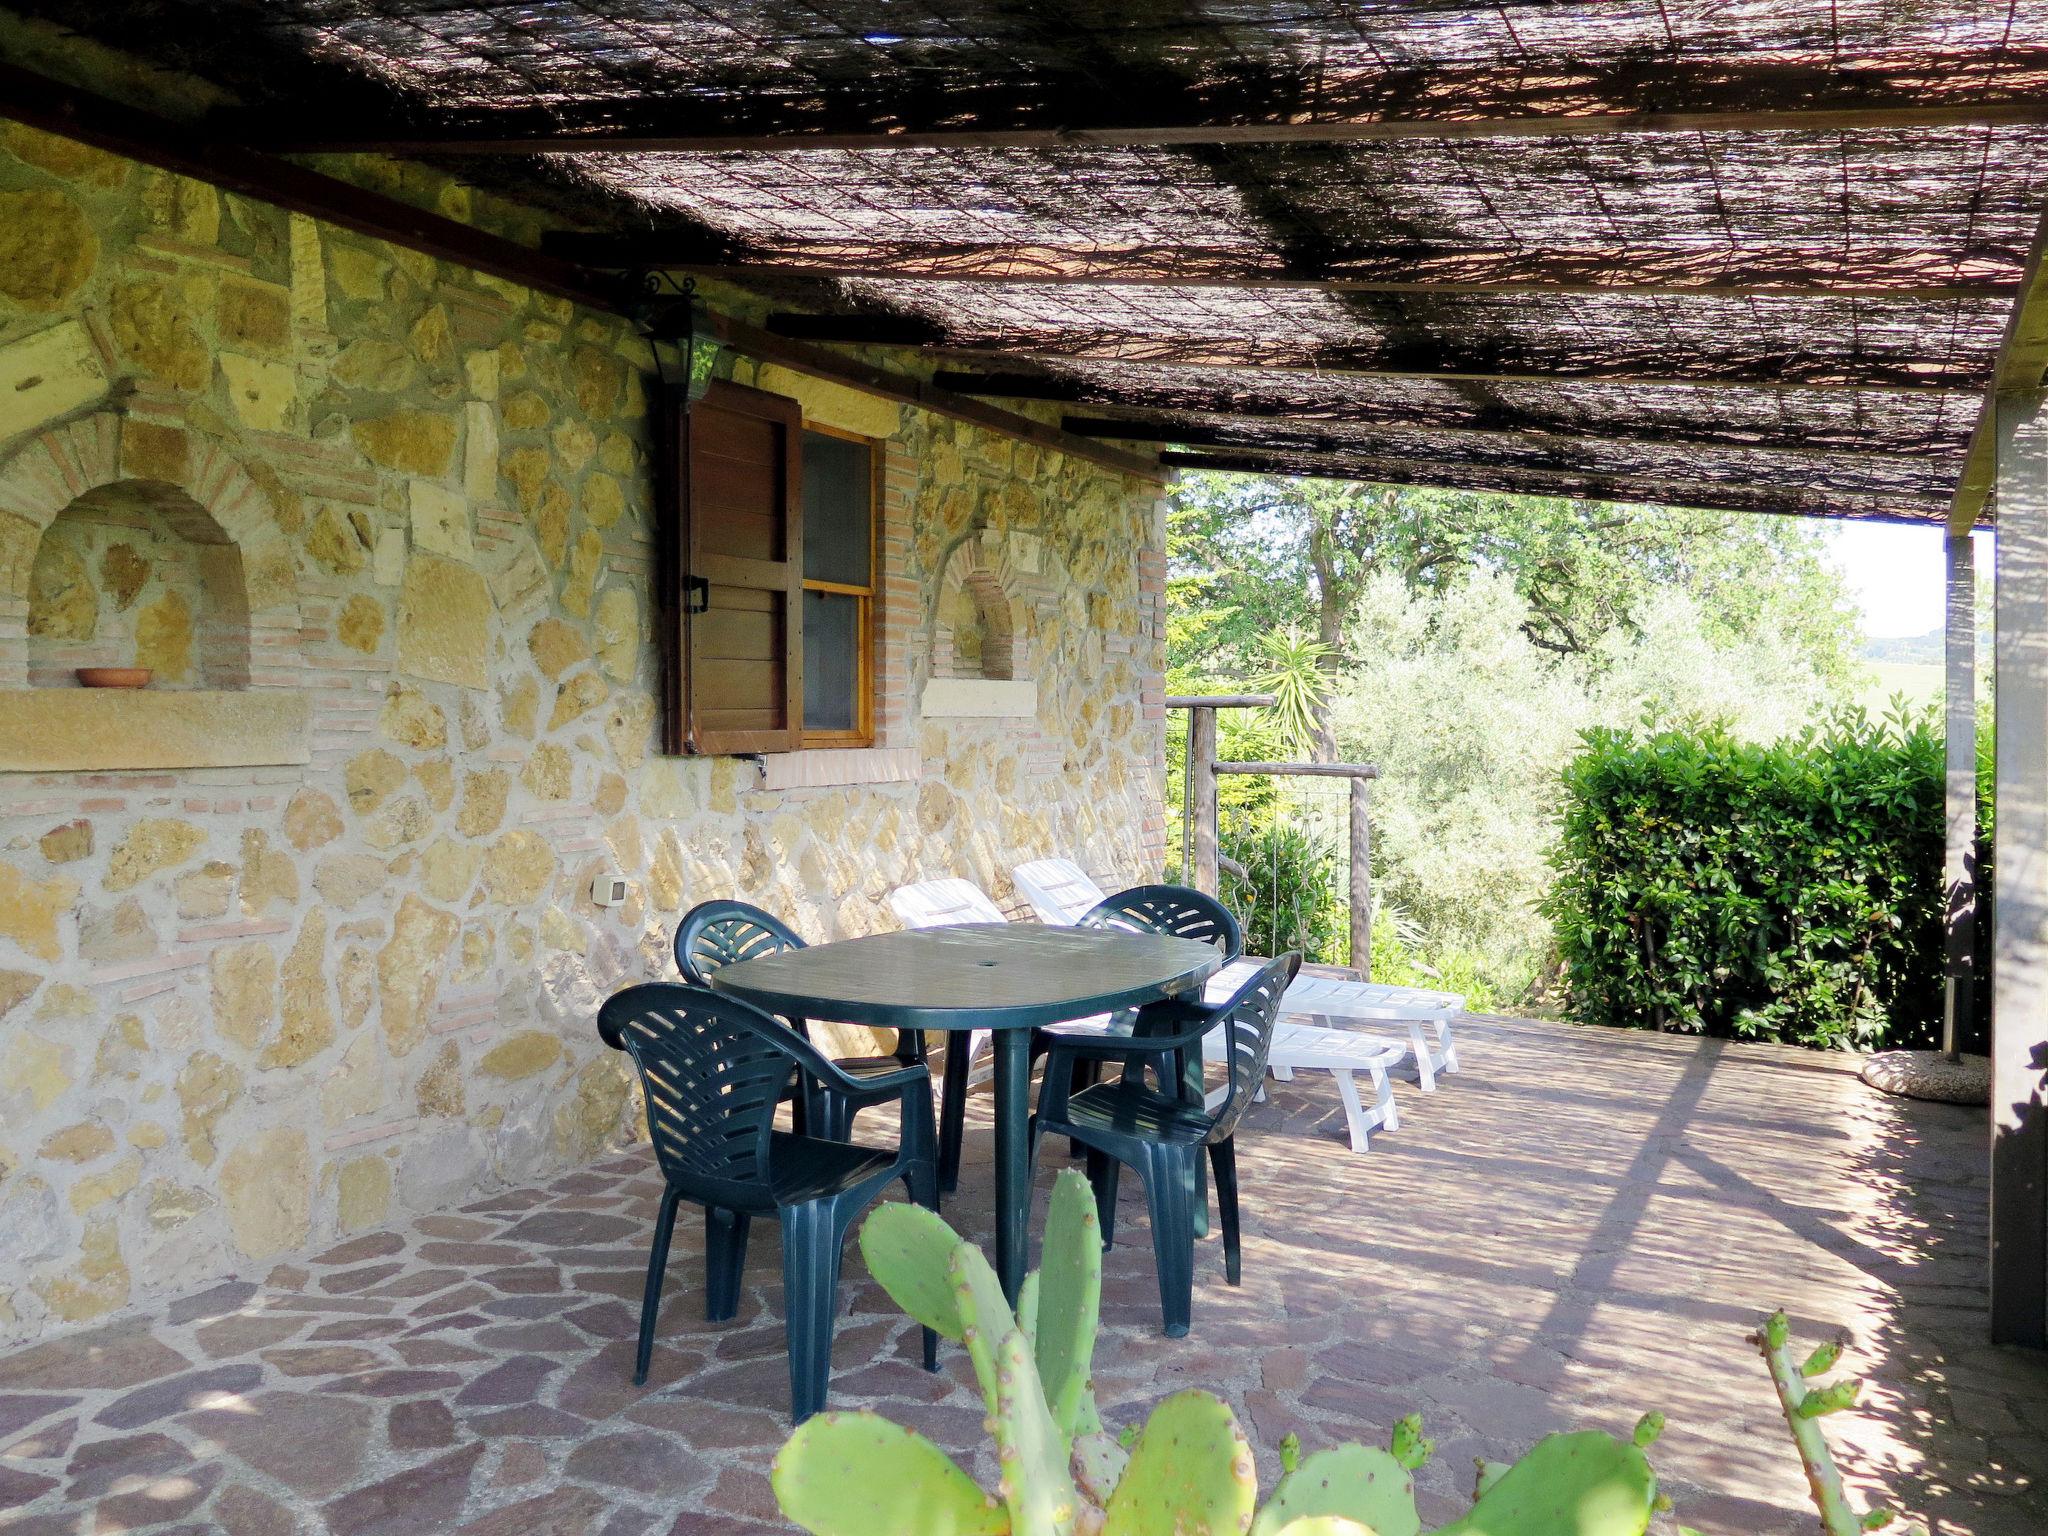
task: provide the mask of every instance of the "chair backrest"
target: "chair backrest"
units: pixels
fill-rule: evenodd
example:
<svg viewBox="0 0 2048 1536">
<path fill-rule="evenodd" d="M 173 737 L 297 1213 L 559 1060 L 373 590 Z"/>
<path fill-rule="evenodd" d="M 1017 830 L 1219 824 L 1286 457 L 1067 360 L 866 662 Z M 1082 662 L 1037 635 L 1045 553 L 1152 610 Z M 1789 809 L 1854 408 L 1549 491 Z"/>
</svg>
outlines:
<svg viewBox="0 0 2048 1536">
<path fill-rule="evenodd" d="M 1226 963 L 1236 960 L 1243 952 L 1243 939 L 1237 919 L 1215 898 L 1189 887 L 1166 884 L 1136 886 L 1104 899 L 1080 918 L 1078 926 L 1114 927 L 1137 932 L 1149 932 L 1207 942 L 1222 952 Z"/>
<path fill-rule="evenodd" d="M 1019 895 L 1029 903 L 1040 920 L 1051 925 L 1072 925 L 1104 899 L 1105 893 L 1075 862 L 1064 858 L 1048 858 L 1019 865 L 1013 871 L 1013 880 Z"/>
<path fill-rule="evenodd" d="M 725 899 L 703 902 L 684 915 L 675 937 L 675 960 L 679 973 L 694 986 L 705 986 L 709 975 L 729 964 L 805 947 L 805 941 L 772 914 L 742 901 Z"/>
<path fill-rule="evenodd" d="M 1231 1136 L 1260 1089 L 1268 1063 L 1282 996 L 1300 967 L 1301 955 L 1290 953 L 1266 963 L 1216 1010 L 1225 1034 L 1225 1058 L 1230 1082 L 1224 1099 L 1215 1112 L 1215 1120 L 1206 1140 L 1217 1143 Z"/>
<path fill-rule="evenodd" d="M 735 1209 L 762 1210 L 773 1206 L 770 1166 L 771 1136 L 777 1105 L 798 1066 L 800 1040 L 774 1018 L 739 1000 L 683 983 L 653 982 L 628 987 L 605 1001 L 597 1025 L 604 1042 L 631 1055 L 642 1079 L 649 1135 L 666 1180 L 699 1201 Z"/>
<path fill-rule="evenodd" d="M 904 885 L 890 892 L 886 900 L 893 913 L 908 928 L 929 928 L 960 924 L 1003 922 L 1007 920 L 988 895 L 972 882 L 962 878 L 950 877 Z"/>
</svg>

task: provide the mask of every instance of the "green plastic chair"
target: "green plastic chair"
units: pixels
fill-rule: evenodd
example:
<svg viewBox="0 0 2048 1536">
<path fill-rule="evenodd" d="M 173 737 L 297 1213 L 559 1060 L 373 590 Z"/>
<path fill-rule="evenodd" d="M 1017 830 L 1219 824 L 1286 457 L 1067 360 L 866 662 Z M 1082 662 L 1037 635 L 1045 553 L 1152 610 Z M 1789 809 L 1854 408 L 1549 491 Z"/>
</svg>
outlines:
<svg viewBox="0 0 2048 1536">
<path fill-rule="evenodd" d="M 772 914 L 747 902 L 718 898 L 694 906 L 680 922 L 674 942 L 676 965 L 686 982 L 708 988 L 710 975 L 727 965 L 806 947 L 804 940 Z M 794 1129 L 838 1140 L 848 1140 L 860 1103 L 835 1092 L 830 1085 L 801 1079 L 789 1089 L 798 1121 Z M 894 1054 L 834 1059 L 840 1070 L 862 1079 L 885 1076 L 907 1065 L 926 1061 L 922 1032 L 902 1031 Z M 807 1021 L 793 1018 L 788 1026 L 808 1041 Z"/>
<path fill-rule="evenodd" d="M 1043 1134 L 1064 1135 L 1084 1146 L 1105 1248 L 1112 1242 L 1120 1166 L 1129 1164 L 1144 1181 L 1149 1207 L 1165 1334 L 1184 1337 L 1190 1325 L 1198 1171 L 1206 1148 L 1217 1193 L 1228 1284 L 1240 1283 L 1241 1264 L 1234 1132 L 1262 1083 L 1282 993 L 1299 969 L 1300 955 L 1290 954 L 1268 962 L 1221 1005 L 1171 1000 L 1140 1008 L 1127 1033 L 1057 1036 L 1051 1044 L 1031 1136 L 1034 1153 Z M 1122 1080 L 1070 1091 L 1073 1069 L 1081 1060 L 1136 1062 L 1200 1052 L 1204 1037 L 1218 1029 L 1226 1030 L 1227 1089 L 1214 1109 L 1205 1107 L 1199 1087 L 1176 1080 L 1168 1092 L 1150 1085 L 1141 1073 L 1126 1072 Z"/>
<path fill-rule="evenodd" d="M 628 987 L 604 1003 L 597 1026 L 605 1043 L 630 1055 L 642 1079 L 650 1140 L 665 1183 L 650 1255 L 638 1336 L 634 1383 L 645 1383 L 676 1211 L 684 1199 L 705 1208 L 708 1321 L 729 1320 L 737 1310 L 751 1220 L 772 1214 L 780 1223 L 793 1420 L 800 1422 L 824 1407 L 828 1395 L 831 1345 L 843 1248 L 852 1223 L 899 1178 L 919 1204 L 937 1209 L 936 1135 L 928 1070 L 923 1064 L 900 1065 L 888 1074 L 856 1078 L 774 1017 L 737 999 L 682 984 L 657 982 Z M 901 1102 L 901 1141 L 894 1151 L 776 1130 L 775 1111 L 793 1077 L 810 1078 L 855 1106 L 895 1099 Z M 925 1330 L 925 1368 L 936 1369 L 936 1334 Z"/>
</svg>

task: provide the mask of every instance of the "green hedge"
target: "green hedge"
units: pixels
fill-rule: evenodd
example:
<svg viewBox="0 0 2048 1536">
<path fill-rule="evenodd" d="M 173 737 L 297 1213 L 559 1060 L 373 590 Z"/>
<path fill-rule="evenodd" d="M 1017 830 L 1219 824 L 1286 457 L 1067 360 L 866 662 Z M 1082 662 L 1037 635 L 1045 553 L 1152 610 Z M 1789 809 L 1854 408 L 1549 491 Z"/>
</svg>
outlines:
<svg viewBox="0 0 2048 1536">
<path fill-rule="evenodd" d="M 1587 732 L 1584 751 L 1567 767 L 1556 883 L 1545 907 L 1555 929 L 1571 1010 L 1583 1022 L 1832 1047 L 1920 1046 L 1938 1041 L 1943 997 L 1943 741 L 1930 717 L 1872 723 L 1853 713 L 1824 730 L 1766 747 L 1741 743 L 1714 729 Z"/>
</svg>

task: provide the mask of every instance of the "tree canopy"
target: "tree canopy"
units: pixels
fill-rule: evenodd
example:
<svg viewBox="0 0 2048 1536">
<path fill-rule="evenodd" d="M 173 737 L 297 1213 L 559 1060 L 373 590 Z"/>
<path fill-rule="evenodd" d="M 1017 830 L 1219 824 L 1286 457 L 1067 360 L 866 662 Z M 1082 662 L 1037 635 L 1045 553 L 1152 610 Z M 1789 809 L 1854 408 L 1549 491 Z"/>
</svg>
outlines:
<svg viewBox="0 0 2048 1536">
<path fill-rule="evenodd" d="M 1245 678 L 1273 667 L 1264 637 L 1293 630 L 1320 642 L 1318 665 L 1332 679 L 1345 668 L 1362 598 L 1375 577 L 1392 573 L 1411 594 L 1437 593 L 1477 573 L 1502 573 L 1529 607 L 1523 629 L 1535 646 L 1559 656 L 1594 657 L 1612 631 L 1637 631 L 1652 604 L 1683 592 L 1699 609 L 1706 634 L 1732 641 L 1766 625 L 1788 635 L 1823 677 L 1844 682 L 1855 670 L 1856 621 L 1839 574 L 1826 560 L 1818 529 L 1806 521 L 1757 515 L 1317 480 L 1195 472 L 1182 481 L 1168 525 L 1172 609 L 1168 665 L 1183 679 Z"/>
</svg>

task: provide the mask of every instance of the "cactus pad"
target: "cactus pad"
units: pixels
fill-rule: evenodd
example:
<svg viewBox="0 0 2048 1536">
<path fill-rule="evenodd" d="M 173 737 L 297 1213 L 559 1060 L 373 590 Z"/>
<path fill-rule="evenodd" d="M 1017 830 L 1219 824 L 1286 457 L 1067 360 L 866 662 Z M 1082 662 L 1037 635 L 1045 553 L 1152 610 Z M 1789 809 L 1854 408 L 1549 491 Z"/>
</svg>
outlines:
<svg viewBox="0 0 2048 1536">
<path fill-rule="evenodd" d="M 1656 1494 L 1655 1478 L 1641 1449 L 1597 1430 L 1547 1436 L 1489 1485 L 1467 1515 L 1436 1532 L 1433 1536 L 1644 1536 Z"/>
<path fill-rule="evenodd" d="M 1017 1325 L 993 1269 L 978 1248 L 964 1242 L 956 1248 L 946 1269 L 955 1307 L 961 1326 L 961 1339 L 966 1345 L 991 1414 L 997 1411 L 996 1349 L 1001 1342 Z"/>
<path fill-rule="evenodd" d="M 1002 1495 L 1009 1508 L 1009 1529 L 1017 1536 L 1068 1536 L 1073 1531 L 1079 1501 L 1069 1469 L 1067 1443 L 1051 1419 L 1032 1360 L 1031 1347 L 1020 1330 L 1012 1329 L 992 1350 L 996 1388 L 995 1425 Z"/>
<path fill-rule="evenodd" d="M 963 1241 L 941 1217 L 923 1207 L 905 1202 L 890 1202 L 877 1206 L 861 1225 L 858 1243 L 870 1274 L 910 1317 L 956 1343 L 961 1341 L 962 1329 L 948 1275 L 948 1263 Z"/>
<path fill-rule="evenodd" d="M 1412 1474 L 1388 1451 L 1355 1444 L 1312 1453 L 1280 1480 L 1251 1527 L 1251 1536 L 1278 1536 L 1281 1531 L 1306 1516 L 1338 1515 L 1369 1528 L 1378 1536 L 1417 1536 L 1421 1524 L 1415 1505 Z"/>
<path fill-rule="evenodd" d="M 1167 1398 L 1150 1415 L 1108 1509 L 1102 1536 L 1240 1536 L 1250 1525 L 1256 1502 L 1256 1475 L 1251 1452 L 1228 1405 L 1207 1392 L 1191 1390 Z"/>
<path fill-rule="evenodd" d="M 1059 1173 L 1051 1195 L 1035 1296 L 1036 1322 L 1034 1337 L 1037 1368 L 1054 1421 L 1068 1437 L 1075 1435 L 1087 1389 L 1098 1326 L 1101 1283 L 1100 1225 L 1091 1188 L 1082 1174 L 1068 1168 Z"/>
<path fill-rule="evenodd" d="M 1276 1536 L 1378 1536 L 1371 1528 L 1341 1516 L 1318 1515 L 1300 1517 L 1279 1530 Z"/>
<path fill-rule="evenodd" d="M 1075 1435 L 1071 1460 L 1073 1475 L 1081 1492 L 1099 1506 L 1107 1506 L 1128 1465 L 1129 1453 L 1113 1435 L 1097 1430 Z"/>
<path fill-rule="evenodd" d="M 774 1460 L 771 1483 L 783 1515 L 813 1536 L 894 1536 L 913 1529 L 923 1536 L 1006 1536 L 1012 1525 L 1004 1504 L 986 1495 L 941 1449 L 920 1435 L 871 1413 L 827 1413 L 816 1415 L 797 1428 Z"/>
</svg>

